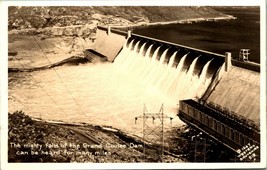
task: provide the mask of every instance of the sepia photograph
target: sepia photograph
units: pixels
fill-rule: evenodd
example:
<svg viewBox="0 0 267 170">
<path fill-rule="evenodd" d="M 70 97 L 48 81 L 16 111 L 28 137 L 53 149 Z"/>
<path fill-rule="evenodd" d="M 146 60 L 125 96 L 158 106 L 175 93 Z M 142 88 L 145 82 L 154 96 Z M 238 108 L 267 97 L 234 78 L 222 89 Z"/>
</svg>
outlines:
<svg viewBox="0 0 267 170">
<path fill-rule="evenodd" d="M 266 139 L 266 120 L 262 120 L 261 114 L 266 114 L 266 103 L 261 95 L 266 95 L 265 69 L 266 57 L 262 55 L 266 47 L 261 45 L 262 31 L 262 6 L 258 5 L 216 5 L 186 5 L 180 6 L 164 5 L 98 5 L 68 6 L 63 5 L 8 5 L 6 14 L 8 18 L 6 28 L 8 32 L 7 54 L 7 112 L 5 113 L 7 126 L 6 153 L 0 152 L 7 158 L 7 164 L 20 163 L 69 163 L 75 167 L 75 163 L 92 163 L 96 166 L 106 163 L 155 163 L 155 167 L 166 162 L 169 166 L 185 163 L 192 163 L 192 167 L 198 163 L 234 163 L 232 168 L 238 165 L 262 165 L 266 160 L 262 141 Z"/>
</svg>

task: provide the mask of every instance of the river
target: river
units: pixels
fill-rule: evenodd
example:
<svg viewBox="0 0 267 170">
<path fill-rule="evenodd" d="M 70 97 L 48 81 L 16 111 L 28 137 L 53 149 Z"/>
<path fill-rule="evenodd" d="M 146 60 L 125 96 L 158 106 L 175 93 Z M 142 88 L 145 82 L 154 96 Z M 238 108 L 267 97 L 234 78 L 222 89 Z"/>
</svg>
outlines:
<svg viewBox="0 0 267 170">
<path fill-rule="evenodd" d="M 153 113 L 159 112 L 162 104 L 164 103 L 164 113 L 174 118 L 172 124 L 176 126 L 182 123 L 176 115 L 177 111 L 176 103 L 172 101 L 159 91 L 148 84 L 146 84 L 139 79 L 134 78 L 130 75 L 124 72 L 110 63 L 103 64 L 94 64 L 89 63 L 76 66 L 61 66 L 53 69 L 49 69 L 40 71 L 19 73 L 9 73 L 9 112 L 13 112 L 17 110 L 22 110 L 28 115 L 37 118 L 41 118 L 47 120 L 60 120 L 70 122 L 82 122 L 99 125 L 111 126 L 133 134 L 139 134 L 141 137 L 143 124 L 141 117 L 136 123 L 134 118 L 142 115 L 145 103 L 148 112 Z M 170 121 L 166 119 L 166 128 L 171 126 Z M 146 123 L 152 123 L 152 120 Z"/>
</svg>

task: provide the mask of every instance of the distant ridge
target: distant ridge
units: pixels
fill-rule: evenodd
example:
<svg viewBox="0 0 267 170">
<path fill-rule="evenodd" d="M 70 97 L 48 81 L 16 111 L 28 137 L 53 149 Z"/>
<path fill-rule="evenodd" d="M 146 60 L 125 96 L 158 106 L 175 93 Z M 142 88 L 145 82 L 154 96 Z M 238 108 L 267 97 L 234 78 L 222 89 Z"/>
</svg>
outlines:
<svg viewBox="0 0 267 170">
<path fill-rule="evenodd" d="M 54 26 L 62 26 L 79 25 L 97 23 L 100 25 L 117 24 L 126 25 L 130 24 L 143 23 L 166 22 L 189 19 L 196 18 L 204 18 L 223 17 L 228 16 L 211 7 L 183 6 L 126 6 L 92 6 L 84 7 L 86 6 L 76 7 L 55 7 L 51 6 L 43 7 L 37 7 L 29 6 L 19 7 L 11 6 L 8 10 L 8 26 L 9 30 L 15 29 L 38 28 L 42 28 Z"/>
</svg>

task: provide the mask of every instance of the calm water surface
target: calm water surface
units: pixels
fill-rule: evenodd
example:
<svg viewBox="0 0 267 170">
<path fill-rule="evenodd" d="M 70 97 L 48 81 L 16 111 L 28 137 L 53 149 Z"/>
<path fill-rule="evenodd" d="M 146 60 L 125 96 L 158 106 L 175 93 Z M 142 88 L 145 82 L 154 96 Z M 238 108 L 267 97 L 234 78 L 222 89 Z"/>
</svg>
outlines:
<svg viewBox="0 0 267 170">
<path fill-rule="evenodd" d="M 155 38 L 179 44 L 201 49 L 217 53 L 223 54 L 226 52 L 232 52 L 232 57 L 238 57 L 239 50 L 243 48 L 247 48 L 251 50 L 251 53 L 249 57 L 250 60 L 255 62 L 260 63 L 260 12 L 259 8 L 234 8 L 228 9 L 222 8 L 218 9 L 225 13 L 237 17 L 237 20 L 221 21 L 217 21 L 203 22 L 188 24 L 173 24 L 169 25 L 149 26 L 137 28 L 134 29 L 134 33 L 135 33 Z"/>
</svg>

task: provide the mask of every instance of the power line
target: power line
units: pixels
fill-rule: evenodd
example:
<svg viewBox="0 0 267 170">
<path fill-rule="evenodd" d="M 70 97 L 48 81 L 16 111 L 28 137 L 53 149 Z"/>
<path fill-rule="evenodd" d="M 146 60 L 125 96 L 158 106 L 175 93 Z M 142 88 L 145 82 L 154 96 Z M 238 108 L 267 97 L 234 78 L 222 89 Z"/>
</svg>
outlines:
<svg viewBox="0 0 267 170">
<path fill-rule="evenodd" d="M 159 155 L 162 162 L 163 162 L 164 152 L 164 119 L 168 118 L 171 122 L 173 118 L 165 115 L 164 116 L 163 103 L 158 113 L 148 113 L 145 105 L 144 103 L 143 114 L 137 117 L 135 117 L 135 124 L 138 118 L 142 118 L 143 122 L 143 153 L 146 154 L 146 149 L 145 144 L 149 137 L 155 137 L 160 141 L 161 149 L 161 155 Z M 159 124 L 155 126 L 151 126 L 147 121 L 151 118 L 152 118 L 153 125 L 155 120 L 159 120 Z"/>
<path fill-rule="evenodd" d="M 56 106 L 57 105 L 58 108 L 64 113 L 66 117 L 68 117 L 66 113 L 55 101 L 47 92 L 48 91 L 44 90 L 42 86 L 40 86 L 40 85 L 36 79 L 30 74 L 29 75 L 32 79 L 32 80 L 36 81 L 35 82 L 45 93 L 53 102 Z M 16 60 L 23 68 L 27 68 L 16 58 L 18 57 L 15 57 Z M 24 103 L 23 105 L 25 106 Z"/>
<path fill-rule="evenodd" d="M 23 106 L 28 110 L 30 110 L 28 106 L 27 106 L 22 102 L 19 100 L 14 96 L 10 94 L 8 94 L 12 97 Z"/>
<path fill-rule="evenodd" d="M 70 91 L 65 84 L 60 76 L 56 70 L 57 69 L 52 68 L 55 72 L 63 85 L 68 92 L 72 98 L 73 100 L 79 108 L 83 114 L 87 117 L 86 113 L 85 113 L 79 104 Z M 37 41 L 34 35 L 31 35 L 38 46 L 42 52 L 43 54 L 50 64 L 52 64 L 48 57 L 47 57 L 39 43 Z M 27 21 L 28 22 L 23 16 L 22 18 L 21 12 L 20 14 L 19 9 L 18 11 L 17 9 L 18 13 L 22 19 Z"/>
</svg>

